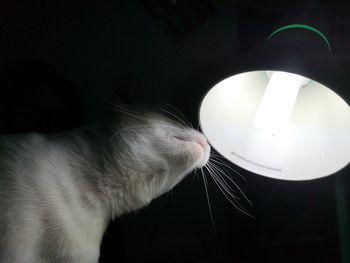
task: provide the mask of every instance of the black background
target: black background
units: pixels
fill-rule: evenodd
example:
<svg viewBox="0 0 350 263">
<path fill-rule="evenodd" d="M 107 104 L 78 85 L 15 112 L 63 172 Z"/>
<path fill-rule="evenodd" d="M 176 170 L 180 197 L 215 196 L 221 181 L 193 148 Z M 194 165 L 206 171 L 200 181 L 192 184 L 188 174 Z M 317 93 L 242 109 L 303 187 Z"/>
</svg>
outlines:
<svg viewBox="0 0 350 263">
<path fill-rule="evenodd" d="M 241 55 L 262 43 L 291 8 L 297 4 L 301 10 L 310 11 L 309 3 L 322 3 L 322 29 L 332 45 L 331 53 L 347 75 L 350 75 L 350 6 L 344 1 L 301 1 L 292 4 L 285 1 L 222 1 L 206 0 L 180 1 L 145 1 L 139 0 L 89 1 L 28 0 L 24 1 L 8 1 L 0 7 L 0 125 L 2 133 L 33 131 L 48 132 L 61 131 L 101 119 L 107 107 L 115 101 L 154 104 L 170 103 L 178 108 L 196 125 L 199 104 L 204 92 L 235 64 L 240 64 Z M 216 235 L 212 227 L 203 185 L 200 177 L 192 174 L 171 192 L 155 200 L 150 206 L 130 215 L 126 215 L 110 224 L 102 244 L 100 262 L 325 262 L 345 262 L 341 255 L 349 255 L 349 243 L 341 250 L 339 230 L 349 234 L 349 227 L 340 229 L 338 225 L 337 206 L 341 210 L 338 214 L 345 215 L 347 203 L 348 193 L 336 199 L 335 181 L 343 182 L 349 193 L 348 167 L 333 176 L 308 182 L 294 182 L 278 181 L 258 176 L 234 166 L 246 178 L 246 182 L 236 175 L 232 176 L 250 199 L 254 206 L 243 203 L 256 218 L 251 219 L 236 210 L 226 201 L 211 181 L 209 187 L 216 229 Z"/>
</svg>

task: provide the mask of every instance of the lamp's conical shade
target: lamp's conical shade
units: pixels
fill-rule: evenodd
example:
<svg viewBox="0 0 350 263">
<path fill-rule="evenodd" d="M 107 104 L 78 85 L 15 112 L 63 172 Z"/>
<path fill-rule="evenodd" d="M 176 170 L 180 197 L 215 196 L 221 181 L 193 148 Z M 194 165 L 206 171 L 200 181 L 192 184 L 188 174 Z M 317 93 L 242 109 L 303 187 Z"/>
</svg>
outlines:
<svg viewBox="0 0 350 263">
<path fill-rule="evenodd" d="M 220 81 L 209 90 L 203 99 L 200 108 L 200 125 L 213 147 L 229 160 L 242 167 L 257 174 L 280 179 L 293 180 L 308 180 L 322 177 L 332 174 L 345 167 L 350 162 L 350 131 L 349 82 L 336 62 L 327 45 L 318 34 L 309 30 L 297 29 L 292 29 L 278 33 L 258 47 L 244 55 L 236 69 L 236 73 Z M 280 132 L 261 129 L 254 124 L 263 100 L 268 97 L 267 93 L 271 91 L 271 73 L 278 75 L 292 76 L 277 83 L 274 91 L 280 98 L 267 99 L 267 107 L 270 107 L 270 114 L 275 116 L 272 120 L 272 126 L 277 119 L 279 112 L 290 112 L 279 118 L 286 118 L 287 126 Z M 295 92 L 289 92 L 293 85 L 293 79 L 302 77 Z M 295 95 L 289 95 L 282 99 L 283 94 L 288 92 Z M 291 110 L 286 109 L 287 104 L 292 106 Z M 263 127 L 266 119 L 262 118 Z"/>
</svg>

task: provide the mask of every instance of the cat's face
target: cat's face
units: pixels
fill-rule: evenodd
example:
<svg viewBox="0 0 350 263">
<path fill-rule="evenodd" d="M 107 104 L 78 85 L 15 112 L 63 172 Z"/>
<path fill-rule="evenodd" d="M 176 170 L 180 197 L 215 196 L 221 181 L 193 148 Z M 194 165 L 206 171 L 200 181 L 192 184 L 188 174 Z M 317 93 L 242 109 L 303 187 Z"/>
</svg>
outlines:
<svg viewBox="0 0 350 263">
<path fill-rule="evenodd" d="M 148 202 L 154 198 L 170 190 L 194 169 L 203 167 L 209 159 L 210 151 L 210 147 L 206 139 L 200 132 L 182 125 L 161 115 L 150 113 L 145 114 L 138 114 L 134 117 L 125 113 L 121 122 L 124 124 L 116 134 L 119 138 L 120 147 L 123 149 L 119 157 L 124 166 L 124 174 L 130 179 L 130 183 L 129 187 L 133 195 Z"/>
</svg>

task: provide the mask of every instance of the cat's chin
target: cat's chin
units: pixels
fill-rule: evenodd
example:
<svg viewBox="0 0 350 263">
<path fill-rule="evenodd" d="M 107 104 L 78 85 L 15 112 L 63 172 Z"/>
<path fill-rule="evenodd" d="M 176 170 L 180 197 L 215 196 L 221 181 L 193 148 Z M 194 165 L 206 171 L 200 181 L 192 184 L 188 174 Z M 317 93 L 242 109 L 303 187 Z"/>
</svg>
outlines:
<svg viewBox="0 0 350 263">
<path fill-rule="evenodd" d="M 201 168 L 205 166 L 209 160 L 210 156 L 210 150 L 211 148 L 209 144 L 207 143 L 203 144 L 200 144 L 200 145 L 202 149 L 202 156 L 196 166 L 196 168 Z"/>
<path fill-rule="evenodd" d="M 201 157 L 197 165 L 196 164 L 196 168 L 201 168 L 205 166 L 209 160 L 210 156 L 210 152 L 211 148 L 206 138 L 200 133 L 196 133 L 193 139 L 195 143 L 199 144 L 202 152 Z"/>
<path fill-rule="evenodd" d="M 192 141 L 198 145 L 200 149 L 200 155 L 199 160 L 195 167 L 196 168 L 201 168 L 205 166 L 209 160 L 210 156 L 210 152 L 211 148 L 207 141 L 207 139 L 202 135 L 198 133 L 193 139 L 192 137 Z"/>
</svg>

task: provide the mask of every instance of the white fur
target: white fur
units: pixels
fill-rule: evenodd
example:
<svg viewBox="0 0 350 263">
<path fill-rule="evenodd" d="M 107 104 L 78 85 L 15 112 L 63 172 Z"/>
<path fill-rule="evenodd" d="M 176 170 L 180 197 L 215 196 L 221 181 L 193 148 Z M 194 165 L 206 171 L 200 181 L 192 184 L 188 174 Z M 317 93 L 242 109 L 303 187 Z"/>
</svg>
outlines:
<svg viewBox="0 0 350 263">
<path fill-rule="evenodd" d="M 117 122 L 110 126 L 83 128 L 76 131 L 58 135 L 48 136 L 33 134 L 0 137 L 0 263 L 46 263 L 51 262 L 64 263 L 98 263 L 100 243 L 105 229 L 109 220 L 124 213 L 136 210 L 146 205 L 154 198 L 170 190 L 195 168 L 204 166 L 209 158 L 210 148 L 203 135 L 192 129 L 186 128 L 161 116 L 152 114 L 139 114 L 135 117 L 124 113 Z"/>
</svg>

